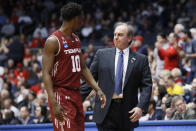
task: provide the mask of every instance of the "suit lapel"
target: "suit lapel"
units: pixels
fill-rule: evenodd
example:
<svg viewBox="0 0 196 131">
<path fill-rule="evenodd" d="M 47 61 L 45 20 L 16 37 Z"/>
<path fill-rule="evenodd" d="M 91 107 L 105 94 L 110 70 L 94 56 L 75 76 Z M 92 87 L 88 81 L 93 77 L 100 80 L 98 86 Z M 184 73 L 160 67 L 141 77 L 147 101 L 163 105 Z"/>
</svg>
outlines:
<svg viewBox="0 0 196 131">
<path fill-rule="evenodd" d="M 133 51 L 130 49 L 129 52 L 128 64 L 126 73 L 125 77 L 124 86 L 125 87 L 128 81 L 128 79 L 133 69 L 136 59 Z"/>
<path fill-rule="evenodd" d="M 107 62 L 111 65 L 108 67 L 111 67 L 110 70 L 112 78 L 112 82 L 114 82 L 115 74 L 114 72 L 115 68 L 115 56 L 116 50 L 117 49 L 113 48 L 112 49 L 109 55 L 110 55 L 110 59 L 107 61 L 105 62 Z"/>
</svg>

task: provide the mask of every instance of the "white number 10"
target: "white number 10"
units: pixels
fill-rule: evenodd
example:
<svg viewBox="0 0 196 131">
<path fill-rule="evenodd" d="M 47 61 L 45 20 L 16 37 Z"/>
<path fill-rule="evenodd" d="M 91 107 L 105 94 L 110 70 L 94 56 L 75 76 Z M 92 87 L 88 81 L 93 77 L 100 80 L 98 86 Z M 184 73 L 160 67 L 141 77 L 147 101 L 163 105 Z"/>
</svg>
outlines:
<svg viewBox="0 0 196 131">
<path fill-rule="evenodd" d="M 80 56 L 78 55 L 74 56 L 71 56 L 72 62 L 72 72 L 80 72 L 81 71 L 80 62 Z"/>
</svg>

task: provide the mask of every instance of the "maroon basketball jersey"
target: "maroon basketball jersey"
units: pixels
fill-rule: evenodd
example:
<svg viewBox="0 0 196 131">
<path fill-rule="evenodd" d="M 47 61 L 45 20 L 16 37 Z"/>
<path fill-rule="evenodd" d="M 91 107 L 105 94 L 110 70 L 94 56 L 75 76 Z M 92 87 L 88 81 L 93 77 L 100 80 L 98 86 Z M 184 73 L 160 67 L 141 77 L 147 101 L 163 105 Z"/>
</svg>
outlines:
<svg viewBox="0 0 196 131">
<path fill-rule="evenodd" d="M 71 40 L 69 39 L 58 30 L 51 35 L 51 36 L 55 37 L 58 41 L 59 45 L 59 50 L 55 56 L 54 65 L 51 74 L 53 82 L 53 86 L 56 87 L 65 87 L 72 88 L 77 89 L 75 88 L 80 88 L 81 67 L 80 60 L 80 55 L 81 51 L 79 38 L 73 33 L 72 32 L 72 37 L 75 39 Z"/>
</svg>

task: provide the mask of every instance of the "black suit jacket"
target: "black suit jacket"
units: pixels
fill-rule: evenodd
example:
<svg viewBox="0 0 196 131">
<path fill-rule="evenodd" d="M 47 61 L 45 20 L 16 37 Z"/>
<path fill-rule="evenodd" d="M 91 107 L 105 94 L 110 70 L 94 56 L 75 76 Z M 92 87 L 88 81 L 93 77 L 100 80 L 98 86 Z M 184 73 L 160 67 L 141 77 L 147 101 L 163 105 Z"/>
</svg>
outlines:
<svg viewBox="0 0 196 131">
<path fill-rule="evenodd" d="M 129 119 L 130 115 L 128 112 L 137 106 L 141 108 L 145 112 L 147 112 L 150 98 L 151 97 L 152 83 L 151 74 L 147 57 L 141 54 L 134 52 L 130 49 L 129 55 L 128 62 L 127 70 L 124 83 L 123 94 L 123 113 L 124 127 L 128 128 L 131 127 L 137 127 L 139 122 L 131 123 Z M 107 100 L 106 105 L 103 110 L 99 107 L 101 107 L 101 101 L 100 101 L 97 96 L 95 99 L 94 116 L 93 115 L 94 120 L 97 124 L 101 124 L 103 121 L 107 113 L 111 103 L 112 98 L 114 91 L 114 82 L 115 78 L 114 74 L 115 64 L 115 58 L 116 48 L 105 48 L 97 51 L 90 68 L 90 70 L 94 78 L 98 83 L 99 86 L 105 94 Z M 81 88 L 81 94 L 83 99 L 83 101 L 88 94 L 89 94 L 92 89 L 87 84 L 83 84 Z M 140 98 L 138 103 L 138 90 L 140 87 Z"/>
</svg>

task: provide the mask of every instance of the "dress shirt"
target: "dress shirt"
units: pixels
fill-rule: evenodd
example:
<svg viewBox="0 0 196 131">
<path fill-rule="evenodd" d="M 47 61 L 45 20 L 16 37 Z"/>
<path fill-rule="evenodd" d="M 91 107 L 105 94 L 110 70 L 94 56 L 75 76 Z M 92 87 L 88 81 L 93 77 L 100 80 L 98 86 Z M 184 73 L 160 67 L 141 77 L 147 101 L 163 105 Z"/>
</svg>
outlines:
<svg viewBox="0 0 196 131">
<path fill-rule="evenodd" d="M 118 98 L 122 98 L 123 96 L 123 92 L 125 77 L 126 73 L 128 64 L 129 51 L 129 47 L 123 50 L 123 77 L 122 88 L 122 92 L 121 95 L 120 93 L 118 97 L 116 93 L 113 94 L 113 99 Z M 116 47 L 115 61 L 115 75 L 116 77 L 116 72 L 118 60 L 119 54 L 120 56 L 120 52 L 121 50 L 117 48 Z"/>
</svg>

